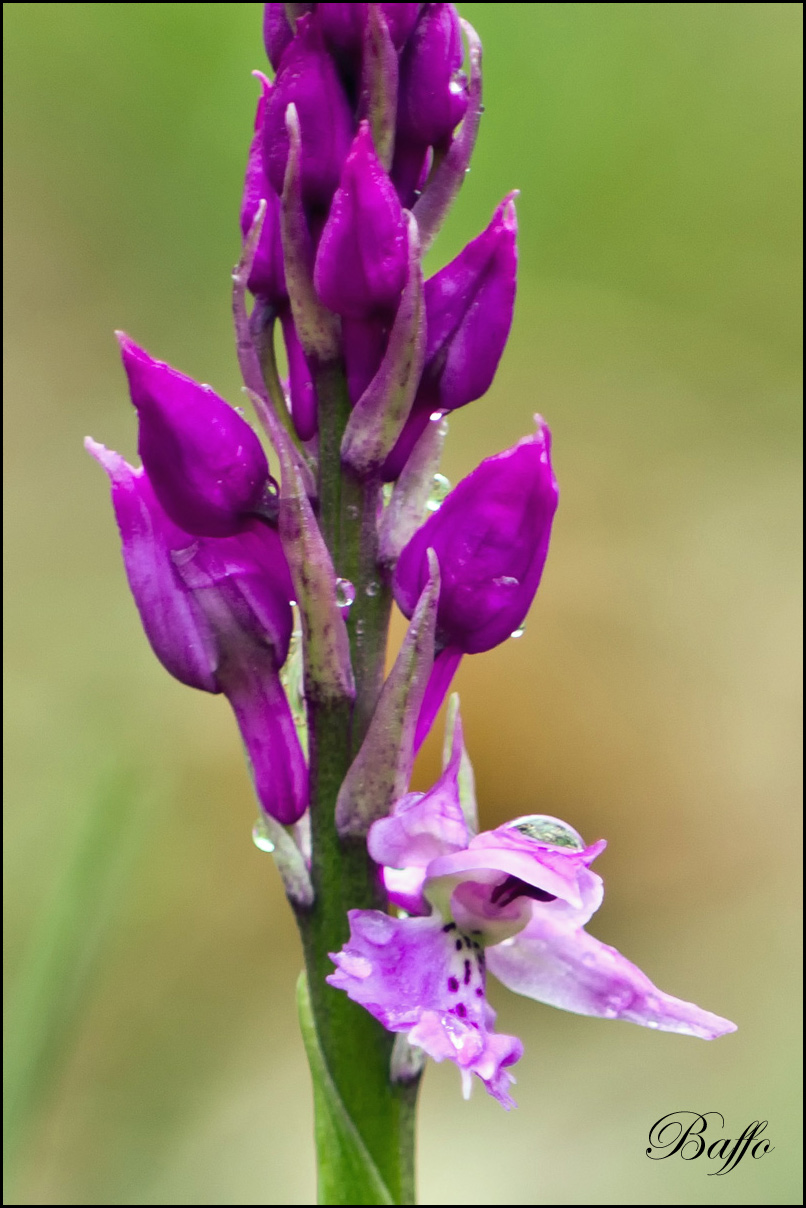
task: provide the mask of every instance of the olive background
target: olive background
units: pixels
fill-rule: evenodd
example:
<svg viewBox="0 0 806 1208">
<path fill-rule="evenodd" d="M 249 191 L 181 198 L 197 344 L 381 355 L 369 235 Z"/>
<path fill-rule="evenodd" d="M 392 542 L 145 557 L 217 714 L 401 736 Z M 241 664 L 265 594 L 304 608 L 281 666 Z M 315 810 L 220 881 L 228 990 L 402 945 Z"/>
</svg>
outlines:
<svg viewBox="0 0 806 1208">
<path fill-rule="evenodd" d="M 799 968 L 800 634 L 800 5 L 790 4 L 461 4 L 485 43 L 485 112 L 471 174 L 428 263 L 434 270 L 480 230 L 505 192 L 519 187 L 519 292 L 511 340 L 490 394 L 454 416 L 443 467 L 451 482 L 528 431 L 536 410 L 551 424 L 561 499 L 544 580 L 521 639 L 466 661 L 457 680 L 486 828 L 527 812 L 553 813 L 609 847 L 597 863 L 607 895 L 589 930 L 626 953 L 664 989 L 736 1020 L 740 1031 L 713 1043 L 567 1014 L 490 986 L 501 1029 L 524 1038 L 514 1112 L 507 1114 L 477 1086 L 465 1103 L 455 1067 L 429 1066 L 418 1125 L 422 1203 L 800 1204 Z M 259 4 L 11 4 L 5 6 L 6 874 L 8 1204 L 310 1204 L 314 1196 L 310 1087 L 293 1005 L 301 949 L 271 860 L 250 842 L 255 806 L 227 703 L 174 683 L 151 655 L 126 588 L 105 478 L 80 445 L 86 433 L 134 458 L 137 434 L 111 329 L 121 326 L 153 353 L 240 402 L 229 309 L 229 272 L 239 252 L 238 206 L 258 87 L 249 72 L 264 65 Z M 764 1118 L 775 1150 L 719 1178 L 710 1160 L 647 1159 L 647 1133 L 659 1116 L 682 1109 L 723 1113 L 727 1137 Z M 416 768 L 415 787 L 427 787 L 438 771 L 438 739 L 431 738 Z"/>
</svg>

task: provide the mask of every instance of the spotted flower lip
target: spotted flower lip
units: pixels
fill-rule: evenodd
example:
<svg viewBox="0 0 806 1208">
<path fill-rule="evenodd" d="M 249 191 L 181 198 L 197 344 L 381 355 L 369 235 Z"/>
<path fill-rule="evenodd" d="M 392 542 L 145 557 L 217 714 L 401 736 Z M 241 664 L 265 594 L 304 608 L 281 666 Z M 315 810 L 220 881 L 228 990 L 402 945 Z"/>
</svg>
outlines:
<svg viewBox="0 0 806 1208">
<path fill-rule="evenodd" d="M 603 881 L 589 866 L 605 847 L 603 839 L 587 846 L 576 831 L 561 820 L 543 815 L 524 816 L 491 831 L 471 835 L 459 801 L 458 776 L 461 753 L 461 728 L 456 729 L 451 756 L 440 779 L 427 794 L 408 794 L 397 802 L 389 816 L 374 823 L 367 838 L 370 854 L 380 865 L 391 904 L 406 913 L 397 919 L 372 911 L 350 911 L 351 939 L 333 958 L 338 970 L 328 980 L 364 1006 L 391 1031 L 401 1032 L 436 1060 L 454 1059 L 466 1080 L 474 1073 L 506 1108 L 512 1105 L 507 1067 L 521 1056 L 518 1040 L 493 1033 L 494 1016 L 486 1005 L 486 968 L 513 991 L 575 1013 L 629 1021 L 651 1028 L 711 1039 L 735 1030 L 732 1022 L 658 990 L 644 973 L 613 948 L 590 936 L 583 928 L 603 901 Z"/>
</svg>

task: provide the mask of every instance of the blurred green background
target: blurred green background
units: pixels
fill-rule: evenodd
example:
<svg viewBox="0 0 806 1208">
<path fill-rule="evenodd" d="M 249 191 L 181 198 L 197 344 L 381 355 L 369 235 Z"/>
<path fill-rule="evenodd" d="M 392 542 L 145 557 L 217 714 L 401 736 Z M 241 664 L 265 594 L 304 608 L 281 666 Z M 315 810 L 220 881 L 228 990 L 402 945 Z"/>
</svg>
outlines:
<svg viewBox="0 0 806 1208">
<path fill-rule="evenodd" d="M 801 9 L 798 4 L 462 4 L 484 40 L 486 112 L 471 175 L 431 261 L 437 268 L 480 229 L 505 191 L 520 187 L 520 289 L 513 335 L 491 394 L 453 418 L 444 469 L 452 481 L 527 431 L 538 409 L 552 425 L 561 504 L 546 574 L 523 639 L 467 661 L 458 680 L 486 827 L 523 812 L 550 812 L 611 845 L 599 862 L 609 893 L 590 930 L 630 955 L 662 988 L 737 1020 L 739 1032 L 713 1044 L 565 1014 L 492 988 L 501 1029 L 524 1037 L 515 1112 L 508 1116 L 480 1090 L 464 1104 L 455 1068 L 430 1067 L 424 1083 L 419 1138 L 423 1203 L 800 1203 L 798 908 L 800 629 L 799 287 Z M 5 5 L 6 315 L 6 826 L 10 1169 L 6 1203 L 311 1203 L 313 1194 L 310 1090 L 292 1002 L 300 949 L 272 862 L 249 841 L 255 811 L 234 725 L 225 703 L 175 684 L 151 656 L 126 589 L 105 479 L 80 446 L 87 433 L 132 457 L 137 436 L 111 329 L 122 326 L 155 354 L 240 401 L 229 313 L 229 272 L 239 250 L 238 205 L 257 89 L 248 72 L 264 65 L 257 4 Z M 708 1161 L 647 1160 L 647 1130 L 662 1114 L 679 1109 L 723 1112 L 729 1137 L 766 1117 L 775 1151 L 718 1179 Z M 416 769 L 418 788 L 434 779 L 438 753 L 432 740 Z"/>
</svg>

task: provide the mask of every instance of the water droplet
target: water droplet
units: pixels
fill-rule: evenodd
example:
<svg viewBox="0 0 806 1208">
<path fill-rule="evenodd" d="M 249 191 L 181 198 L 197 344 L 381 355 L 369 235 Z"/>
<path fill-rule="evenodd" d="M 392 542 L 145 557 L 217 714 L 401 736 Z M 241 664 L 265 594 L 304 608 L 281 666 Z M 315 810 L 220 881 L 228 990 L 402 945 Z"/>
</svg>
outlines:
<svg viewBox="0 0 806 1208">
<path fill-rule="evenodd" d="M 255 845 L 259 850 L 266 852 L 274 852 L 275 846 L 269 835 L 267 824 L 263 815 L 259 816 L 252 829 L 252 838 Z"/>
<path fill-rule="evenodd" d="M 376 581 L 373 580 L 368 583 L 365 588 L 365 593 L 368 597 L 372 598 L 376 596 L 380 589 L 380 584 Z"/>
<path fill-rule="evenodd" d="M 365 629 L 365 623 L 363 618 L 359 618 L 356 622 L 355 627 L 355 631 L 356 635 L 359 639 L 363 636 Z"/>
<path fill-rule="evenodd" d="M 525 626 L 521 626 L 511 632 L 510 637 L 516 639 L 520 638 L 524 635 L 525 631 Z"/>
<path fill-rule="evenodd" d="M 346 514 L 349 520 L 356 520 L 359 518 L 360 512 L 358 505 L 354 504 L 349 504 L 346 508 Z"/>
<path fill-rule="evenodd" d="M 446 437 L 449 431 L 449 424 L 447 419 L 443 418 L 439 423 L 438 430 L 438 434 L 443 437 Z"/>
<path fill-rule="evenodd" d="M 450 481 L 443 474 L 435 474 L 434 476 L 432 492 L 427 504 L 427 510 L 431 512 L 436 512 L 451 489 Z"/>
<path fill-rule="evenodd" d="M 429 419 L 433 422 L 438 422 L 443 418 L 446 413 L 444 410 L 438 410 L 430 413 Z"/>
<path fill-rule="evenodd" d="M 235 406 L 234 409 L 241 417 L 245 417 L 245 413 L 244 409 L 238 406 Z"/>
<path fill-rule="evenodd" d="M 515 587 L 519 586 L 520 582 L 518 578 L 510 576 L 500 576 L 493 579 L 493 583 L 497 586 L 502 587 Z M 520 630 L 518 636 L 522 636 L 523 630 Z"/>
<path fill-rule="evenodd" d="M 507 827 L 517 830 L 524 836 L 541 844 L 580 851 L 585 849 L 585 844 L 580 835 L 565 822 L 548 815 L 530 815 L 520 817 L 507 824 Z"/>
<path fill-rule="evenodd" d="M 355 590 L 354 586 L 349 580 L 342 578 L 337 578 L 336 583 L 336 601 L 339 608 L 345 609 L 350 607 L 355 599 Z"/>
</svg>

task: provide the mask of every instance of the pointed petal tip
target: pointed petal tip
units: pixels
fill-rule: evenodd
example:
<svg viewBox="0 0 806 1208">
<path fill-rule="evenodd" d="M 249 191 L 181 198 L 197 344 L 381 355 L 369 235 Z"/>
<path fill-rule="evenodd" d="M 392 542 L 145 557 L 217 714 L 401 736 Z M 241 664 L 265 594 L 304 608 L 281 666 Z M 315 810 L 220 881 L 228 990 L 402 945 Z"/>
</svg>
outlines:
<svg viewBox="0 0 806 1208">
<path fill-rule="evenodd" d="M 84 448 L 91 457 L 98 462 L 112 479 L 126 463 L 121 454 L 109 449 L 101 443 L 96 441 L 88 435 L 84 440 Z"/>
<path fill-rule="evenodd" d="M 251 75 L 258 80 L 261 86 L 264 96 L 268 96 L 274 86 L 271 80 L 262 72 L 258 68 L 252 71 Z"/>
</svg>

